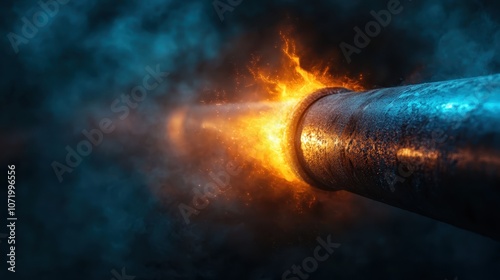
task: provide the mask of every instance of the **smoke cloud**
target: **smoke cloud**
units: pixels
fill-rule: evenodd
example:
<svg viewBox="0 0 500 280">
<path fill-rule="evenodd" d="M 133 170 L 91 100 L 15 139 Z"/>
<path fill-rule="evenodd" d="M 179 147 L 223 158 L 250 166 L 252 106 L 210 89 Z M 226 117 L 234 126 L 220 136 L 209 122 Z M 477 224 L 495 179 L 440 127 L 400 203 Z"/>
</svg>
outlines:
<svg viewBox="0 0 500 280">
<path fill-rule="evenodd" d="M 454 279 L 499 279 L 500 246 L 497 242 L 457 228 L 347 193 L 327 193 L 311 189 L 299 190 L 285 180 L 252 173 L 252 162 L 245 162 L 241 173 L 230 177 L 230 190 L 209 200 L 209 204 L 186 223 L 178 208 L 181 203 L 190 204 L 197 189 L 213 181 L 210 172 L 221 172 L 232 158 L 221 156 L 221 151 L 207 149 L 207 157 L 194 162 L 185 162 L 173 155 L 166 142 L 166 117 L 178 104 L 228 102 L 263 96 L 248 74 L 247 68 L 255 57 L 272 69 L 280 60 L 280 30 L 290 28 L 299 45 L 298 51 L 305 69 L 328 65 L 331 76 L 363 77 L 362 82 L 366 88 L 385 87 L 500 73 L 499 1 L 400 1 L 404 9 L 348 63 L 339 47 L 342 42 L 352 42 L 356 26 L 364 27 L 373 18 L 369 11 L 385 9 L 388 1 L 244 1 L 225 12 L 222 22 L 212 1 L 67 1 L 30 39 L 23 35 L 24 17 L 32 23 L 34 14 L 44 9 L 37 2 L 23 1 L 3 1 L 0 13 L 2 40 L 1 116 L 3 153 L 0 158 L 2 168 L 16 163 L 18 223 L 17 232 L 17 271 L 14 276 L 1 266 L 2 279 L 117 279 L 113 271 L 145 279 L 281 279 L 284 272 L 313 254 L 318 238 L 331 237 L 340 247 L 310 275 L 312 279 Z M 67 166 L 67 146 L 76 150 L 81 141 L 88 140 L 81 131 L 101 128 L 102 119 L 110 120 L 115 130 L 103 134 L 101 142 L 59 181 L 52 164 L 56 161 Z M 169 74 L 139 102 L 129 99 L 136 87 L 156 81 L 146 67 L 157 68 Z M 15 52 L 8 33 L 14 33 L 26 39 Z M 3 241 L 0 245 L 2 254 L 7 251 Z"/>
</svg>

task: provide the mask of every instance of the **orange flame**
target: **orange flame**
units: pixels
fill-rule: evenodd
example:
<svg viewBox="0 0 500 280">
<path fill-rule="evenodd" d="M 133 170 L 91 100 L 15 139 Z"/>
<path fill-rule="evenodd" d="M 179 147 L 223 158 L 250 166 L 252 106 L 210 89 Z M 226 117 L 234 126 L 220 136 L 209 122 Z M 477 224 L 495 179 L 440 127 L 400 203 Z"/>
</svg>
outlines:
<svg viewBox="0 0 500 280">
<path fill-rule="evenodd" d="M 288 38 L 281 33 L 283 44 L 282 52 L 284 60 L 277 75 L 270 75 L 265 69 L 249 68 L 257 83 L 268 89 L 268 100 L 279 102 L 281 106 L 268 112 L 262 112 L 244 118 L 240 121 L 241 133 L 245 136 L 241 145 L 245 145 L 244 153 L 248 156 L 258 160 L 261 166 L 268 170 L 274 171 L 275 175 L 294 183 L 302 182 L 292 169 L 287 152 L 288 148 L 285 133 L 295 106 L 306 96 L 320 89 L 327 87 L 342 87 L 354 90 L 362 90 L 361 84 L 346 77 L 335 79 L 327 74 L 329 69 L 307 71 L 301 66 L 300 59 L 296 52 L 296 46 L 293 40 Z"/>
<path fill-rule="evenodd" d="M 301 99 L 315 91 L 327 87 L 342 87 L 356 91 L 364 90 L 358 81 L 353 80 L 347 77 L 335 78 L 328 75 L 329 68 L 319 69 L 314 69 L 310 72 L 302 68 L 299 57 L 296 50 L 296 45 L 294 41 L 282 33 L 280 33 L 284 45 L 282 49 L 284 56 L 284 61 L 278 74 L 273 77 L 263 69 L 250 70 L 257 82 L 267 87 L 270 95 L 270 99 L 280 101 L 296 100 Z M 363 78 L 360 75 L 360 80 Z"/>
<path fill-rule="evenodd" d="M 168 130 L 171 142 L 177 145 L 188 142 L 182 130 L 186 128 L 186 118 L 194 118 L 189 123 L 194 124 L 204 132 L 215 132 L 217 144 L 222 144 L 231 152 L 245 161 L 247 159 L 254 159 L 261 168 L 257 172 L 264 174 L 271 173 L 278 177 L 297 184 L 303 182 L 291 167 L 288 143 L 286 133 L 291 117 L 297 105 L 303 98 L 320 89 L 327 87 L 342 87 L 354 90 L 362 89 L 359 83 L 346 77 L 334 78 L 328 75 L 328 69 L 308 71 L 301 66 L 300 58 L 297 54 L 295 44 L 292 40 L 281 34 L 283 45 L 282 51 L 283 59 L 278 71 L 273 75 L 269 73 L 270 69 L 254 66 L 249 69 L 256 83 L 266 90 L 266 101 L 255 103 L 229 104 L 219 104 L 211 108 L 198 109 L 194 115 L 182 110 L 175 113 L 170 119 Z M 202 139 L 207 144 L 208 139 Z"/>
</svg>

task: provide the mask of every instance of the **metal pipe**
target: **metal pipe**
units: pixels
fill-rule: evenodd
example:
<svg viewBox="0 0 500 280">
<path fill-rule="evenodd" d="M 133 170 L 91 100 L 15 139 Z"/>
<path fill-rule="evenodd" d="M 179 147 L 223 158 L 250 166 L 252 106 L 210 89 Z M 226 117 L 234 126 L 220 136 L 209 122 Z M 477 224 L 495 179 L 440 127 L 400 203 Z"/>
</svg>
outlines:
<svg viewBox="0 0 500 280">
<path fill-rule="evenodd" d="M 464 228 L 500 240 L 500 74 L 482 77 L 373 90 L 359 93 L 352 92 L 327 95 L 328 88 L 315 94 L 320 97 L 303 107 L 303 112 L 296 112 L 297 117 L 292 138 L 296 156 L 294 166 L 304 179 L 312 185 L 327 190 L 344 190 Z"/>
<path fill-rule="evenodd" d="M 219 145 L 233 151 L 249 150 L 257 143 L 262 135 L 249 135 L 247 119 L 259 116 L 265 121 L 269 117 L 284 114 L 279 108 L 286 108 L 287 125 L 282 135 L 285 161 L 297 175 L 312 186 L 330 191 L 344 190 L 429 217 L 500 240 L 500 75 L 481 77 L 372 90 L 365 92 L 348 92 L 344 89 L 326 88 L 308 96 L 297 105 L 276 102 L 195 106 L 182 109 L 172 114 L 169 120 L 169 137 L 177 152 L 185 150 L 199 158 L 214 152 Z"/>
</svg>

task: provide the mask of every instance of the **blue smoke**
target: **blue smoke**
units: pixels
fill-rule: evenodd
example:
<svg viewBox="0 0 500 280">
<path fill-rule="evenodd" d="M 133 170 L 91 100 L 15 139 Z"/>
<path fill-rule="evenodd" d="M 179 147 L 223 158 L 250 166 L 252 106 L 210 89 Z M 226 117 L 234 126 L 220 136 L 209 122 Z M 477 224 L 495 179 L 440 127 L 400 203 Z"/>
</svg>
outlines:
<svg viewBox="0 0 500 280">
<path fill-rule="evenodd" d="M 355 209 L 342 207 L 340 196 L 320 193 L 316 205 L 301 212 L 294 209 L 292 192 L 275 200 L 254 201 L 247 207 L 239 197 L 232 201 L 215 200 L 187 226 L 179 214 L 178 205 L 191 200 L 193 188 L 210 180 L 208 173 L 173 160 L 164 144 L 165 119 L 170 109 L 183 102 L 212 101 L 222 96 L 230 100 L 238 100 L 237 81 L 255 53 L 269 56 L 279 42 L 278 31 L 284 22 L 295 27 L 297 38 L 302 38 L 307 50 L 304 54 L 305 65 L 320 58 L 332 67 L 332 75 L 340 73 L 355 77 L 363 73 L 367 87 L 391 86 L 498 73 L 500 69 L 499 3 L 484 1 L 400 1 L 405 9 L 359 54 L 353 55 L 351 65 L 345 61 L 338 46 L 343 41 L 352 42 L 354 26 L 363 26 L 371 20 L 370 11 L 386 8 L 387 1 L 322 1 L 318 3 L 299 1 L 243 1 L 220 20 L 211 1 L 69 1 L 26 43 L 19 44 L 17 55 L 7 35 L 12 32 L 22 36 L 23 16 L 30 20 L 42 9 L 36 2 L 23 0 L 2 2 L 0 29 L 4 35 L 2 43 L 1 114 L 3 153 L 0 157 L 1 167 L 17 164 L 17 273 L 6 272 L 5 260 L 0 267 L 2 279 L 113 279 L 113 271 L 125 272 L 139 279 L 237 279 L 280 278 L 283 272 L 312 254 L 317 237 L 330 235 L 342 246 L 310 276 L 314 279 L 454 279 L 499 279 L 500 244 L 483 237 L 359 197 L 351 196 Z M 83 139 L 82 130 L 96 129 L 105 117 L 115 124 L 114 132 L 104 134 L 101 143 L 59 182 L 52 165 L 54 161 L 66 164 L 67 146 L 75 149 Z M 157 67 L 169 75 L 129 112 L 124 121 L 112 108 L 113 102 L 132 92 L 133 88 L 143 84 L 147 66 Z M 261 178 L 254 190 L 265 194 L 268 182 Z M 242 180 L 232 187 L 238 189 L 253 183 Z M 4 240 L 0 245 L 3 261 L 8 250 Z M 6 201 L 1 200 L 1 210 L 6 209 Z"/>
</svg>

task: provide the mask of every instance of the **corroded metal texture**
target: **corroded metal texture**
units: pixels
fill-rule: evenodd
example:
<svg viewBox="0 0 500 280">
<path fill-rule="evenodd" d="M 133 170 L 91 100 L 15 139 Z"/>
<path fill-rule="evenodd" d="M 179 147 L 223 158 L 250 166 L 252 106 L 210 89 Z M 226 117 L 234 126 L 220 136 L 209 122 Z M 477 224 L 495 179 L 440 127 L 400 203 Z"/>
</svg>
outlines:
<svg viewBox="0 0 500 280">
<path fill-rule="evenodd" d="M 500 75 L 480 77 L 375 90 L 358 93 L 341 93 L 325 96 L 310 105 L 297 124 L 295 147 L 302 176 L 313 185 L 328 190 L 345 190 L 492 237 L 500 241 Z"/>
</svg>

